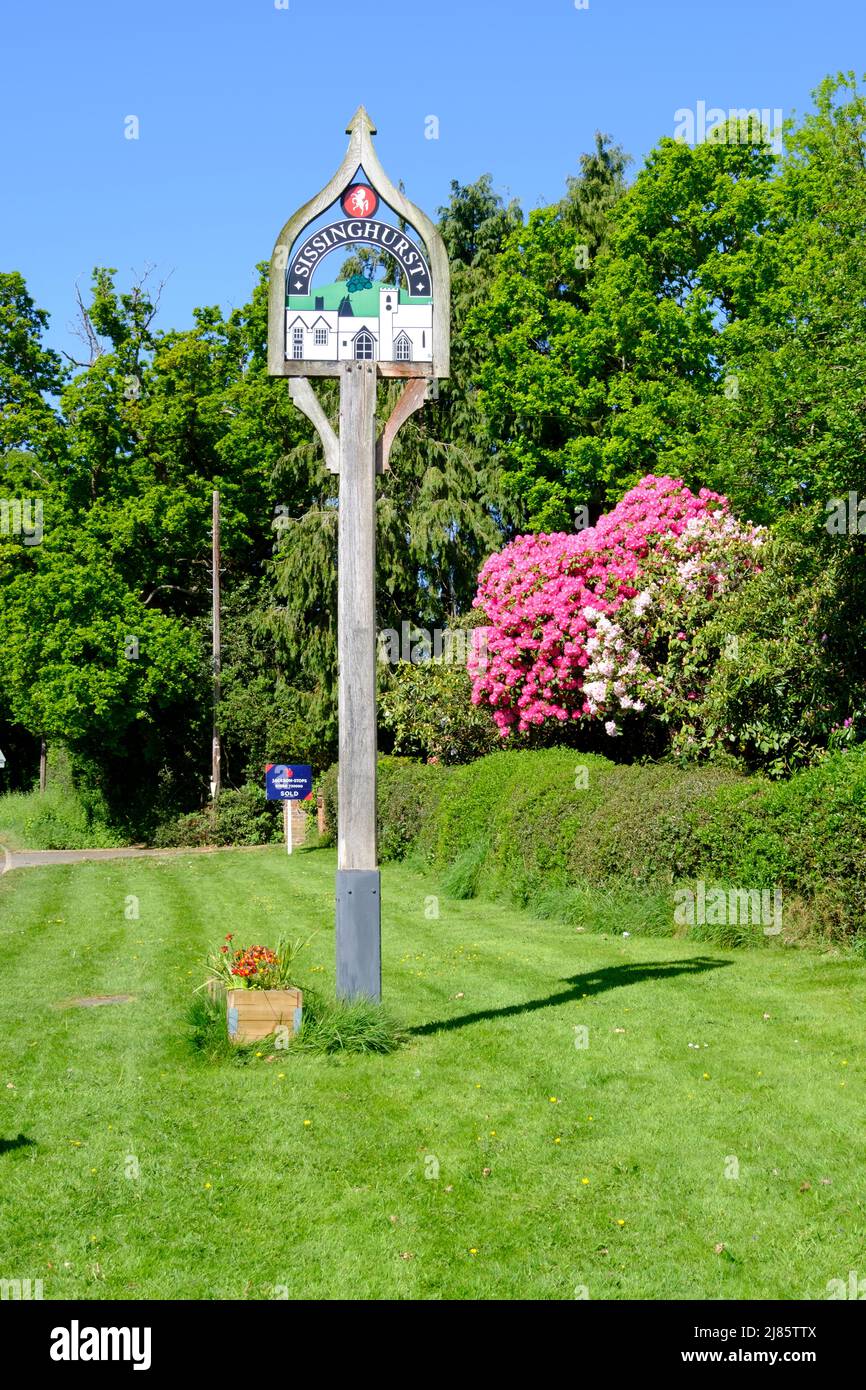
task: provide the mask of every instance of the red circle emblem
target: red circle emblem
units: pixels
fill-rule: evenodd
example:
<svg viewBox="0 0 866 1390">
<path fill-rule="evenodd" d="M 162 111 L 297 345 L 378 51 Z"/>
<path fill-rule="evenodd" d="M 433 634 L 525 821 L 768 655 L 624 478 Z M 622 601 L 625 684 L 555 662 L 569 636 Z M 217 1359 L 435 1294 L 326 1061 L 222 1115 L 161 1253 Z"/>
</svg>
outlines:
<svg viewBox="0 0 866 1390">
<path fill-rule="evenodd" d="M 372 188 L 365 184 L 354 184 L 347 189 L 342 196 L 341 203 L 344 212 L 350 217 L 357 217 L 370 218 L 376 213 L 379 203 L 379 198 Z"/>
</svg>

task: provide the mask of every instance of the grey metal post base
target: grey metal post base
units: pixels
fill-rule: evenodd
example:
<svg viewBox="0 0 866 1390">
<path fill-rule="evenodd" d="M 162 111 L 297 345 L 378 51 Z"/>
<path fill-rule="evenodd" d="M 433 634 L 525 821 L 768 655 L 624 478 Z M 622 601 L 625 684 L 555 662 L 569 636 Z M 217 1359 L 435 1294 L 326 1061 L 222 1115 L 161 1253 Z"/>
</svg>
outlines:
<svg viewBox="0 0 866 1390">
<path fill-rule="evenodd" d="M 348 1000 L 364 997 L 379 1003 L 381 997 L 381 962 L 380 929 L 381 913 L 380 872 L 376 870 L 338 870 L 336 876 L 336 953 L 337 969 L 336 992 L 338 998 Z"/>
</svg>

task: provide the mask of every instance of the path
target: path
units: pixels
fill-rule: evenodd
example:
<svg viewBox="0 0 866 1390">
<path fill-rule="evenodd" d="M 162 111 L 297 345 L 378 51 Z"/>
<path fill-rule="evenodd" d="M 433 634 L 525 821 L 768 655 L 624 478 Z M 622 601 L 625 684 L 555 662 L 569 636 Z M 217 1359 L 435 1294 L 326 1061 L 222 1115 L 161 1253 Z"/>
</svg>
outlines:
<svg viewBox="0 0 866 1390">
<path fill-rule="evenodd" d="M 85 862 L 113 859 L 211 854 L 239 848 L 247 850 L 263 849 L 268 846 L 247 846 L 243 847 L 213 846 L 190 848 L 169 848 L 161 849 L 137 847 L 73 850 L 31 850 L 11 851 L 0 843 L 0 876 L 11 870 L 51 865 L 64 865 Z"/>
</svg>

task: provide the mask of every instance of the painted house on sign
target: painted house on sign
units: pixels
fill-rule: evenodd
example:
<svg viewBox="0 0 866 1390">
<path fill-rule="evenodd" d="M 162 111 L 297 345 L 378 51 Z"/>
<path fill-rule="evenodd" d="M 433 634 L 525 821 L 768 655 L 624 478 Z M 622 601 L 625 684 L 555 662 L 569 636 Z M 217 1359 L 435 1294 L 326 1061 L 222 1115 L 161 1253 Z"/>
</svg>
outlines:
<svg viewBox="0 0 866 1390">
<path fill-rule="evenodd" d="M 388 361 L 432 361 L 433 300 L 413 297 L 392 286 L 366 282 L 364 287 L 351 291 L 353 280 L 325 285 L 309 296 L 289 295 L 286 316 L 287 357 L 299 360 L 324 361 L 365 360 Z"/>
<path fill-rule="evenodd" d="M 315 230 L 293 253 L 286 274 L 285 356 L 287 360 L 335 363 L 350 360 L 408 363 L 433 361 L 433 301 L 430 269 L 422 249 L 401 229 L 375 217 L 381 200 L 367 183 L 354 183 L 342 195 L 341 205 L 346 217 Z M 359 274 L 317 288 L 311 282 L 321 260 L 335 250 L 350 253 L 364 244 L 388 255 L 402 273 L 403 285 L 387 284 Z"/>
</svg>

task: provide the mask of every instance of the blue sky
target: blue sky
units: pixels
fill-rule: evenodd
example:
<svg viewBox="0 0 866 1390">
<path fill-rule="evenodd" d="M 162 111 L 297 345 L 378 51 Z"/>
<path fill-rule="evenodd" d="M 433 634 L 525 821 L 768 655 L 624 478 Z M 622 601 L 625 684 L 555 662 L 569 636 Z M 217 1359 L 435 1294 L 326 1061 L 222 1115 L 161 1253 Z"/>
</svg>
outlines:
<svg viewBox="0 0 866 1390">
<path fill-rule="evenodd" d="M 484 171 L 527 209 L 556 199 L 597 128 L 611 133 L 635 158 L 632 172 L 661 134 L 673 134 L 675 110 L 697 106 L 782 108 L 785 116 L 808 109 L 811 90 L 827 72 L 866 69 L 866 6 L 862 0 L 785 0 L 591 0 L 584 11 L 571 0 L 373 0 L 290 0 L 286 9 L 269 0 L 43 0 L 5 8 L 0 35 L 0 126 L 4 203 L 0 220 L 0 269 L 22 271 L 38 304 L 52 314 L 50 342 L 71 350 L 75 279 L 85 285 L 94 264 L 116 266 L 121 282 L 150 262 L 167 281 L 159 323 L 164 327 L 186 327 L 195 304 L 242 304 L 285 218 L 329 179 L 345 152 L 345 124 L 362 102 L 378 125 L 377 149 L 392 179 L 404 179 L 408 195 L 432 214 L 447 198 L 451 178 L 469 182 Z M 125 139 L 125 117 L 139 119 L 139 139 Z M 439 139 L 424 138 L 430 115 L 439 118 Z"/>
</svg>

